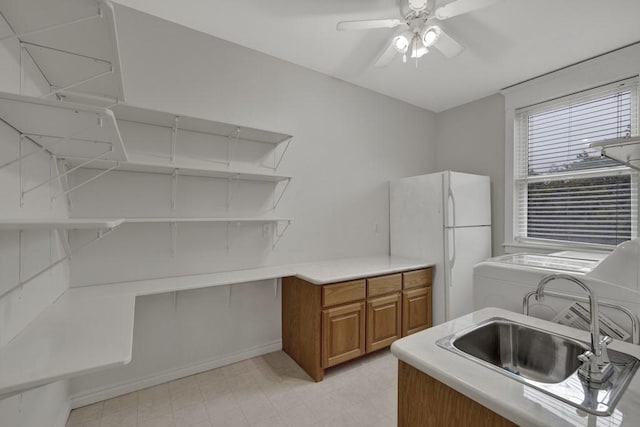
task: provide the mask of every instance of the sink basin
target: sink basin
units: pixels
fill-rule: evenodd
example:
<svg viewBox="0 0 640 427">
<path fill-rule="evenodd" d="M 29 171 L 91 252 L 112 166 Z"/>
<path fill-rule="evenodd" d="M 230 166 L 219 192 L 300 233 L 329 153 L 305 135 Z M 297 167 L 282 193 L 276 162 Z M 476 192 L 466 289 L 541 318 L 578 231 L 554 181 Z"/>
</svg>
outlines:
<svg viewBox="0 0 640 427">
<path fill-rule="evenodd" d="M 587 344 L 574 339 L 510 320 L 499 318 L 492 318 L 469 328 L 443 338 L 436 342 L 439 346 L 478 363 L 587 412 L 597 415 L 611 415 L 617 402 L 629 383 L 640 363 L 635 357 L 609 349 L 608 353 L 613 366 L 614 372 L 608 381 L 596 387 L 583 381 L 577 374 L 580 363 L 576 357 L 590 348 Z"/>
<path fill-rule="evenodd" d="M 579 368 L 580 363 L 577 357 L 589 348 L 584 344 L 561 336 L 551 334 L 523 325 L 506 321 L 496 320 L 470 331 L 453 342 L 453 346 L 463 352 L 507 371 L 531 380 L 546 383 L 557 383 L 563 381 Z"/>
</svg>

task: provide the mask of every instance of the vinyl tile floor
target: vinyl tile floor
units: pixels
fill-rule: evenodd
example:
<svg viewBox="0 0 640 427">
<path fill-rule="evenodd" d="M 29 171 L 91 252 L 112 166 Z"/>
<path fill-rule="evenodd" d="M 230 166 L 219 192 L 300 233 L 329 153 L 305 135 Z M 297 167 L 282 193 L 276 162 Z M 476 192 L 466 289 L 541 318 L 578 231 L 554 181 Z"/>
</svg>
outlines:
<svg viewBox="0 0 640 427">
<path fill-rule="evenodd" d="M 323 382 L 314 383 L 292 359 L 282 351 L 275 352 L 117 397 L 73 410 L 67 422 L 67 427 L 206 427 L 229 426 L 321 426 L 390 427 L 396 425 L 397 385 L 397 359 L 387 349 L 327 370 Z"/>
</svg>

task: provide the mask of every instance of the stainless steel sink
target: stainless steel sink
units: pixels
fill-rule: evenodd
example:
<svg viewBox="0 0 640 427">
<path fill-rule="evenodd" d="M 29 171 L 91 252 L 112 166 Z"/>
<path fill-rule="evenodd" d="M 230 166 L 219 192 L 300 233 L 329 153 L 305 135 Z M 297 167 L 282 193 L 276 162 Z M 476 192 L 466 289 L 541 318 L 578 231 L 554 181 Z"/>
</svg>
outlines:
<svg viewBox="0 0 640 427">
<path fill-rule="evenodd" d="M 614 407 L 639 365 L 639 361 L 632 356 L 609 349 L 609 355 L 615 371 L 609 380 L 597 386 L 585 382 L 576 373 L 581 364 L 577 357 L 590 348 L 587 344 L 571 338 L 502 318 L 494 318 L 457 333 L 438 340 L 437 344 L 442 347 L 528 385 L 585 411 L 598 415 L 610 415 Z"/>
</svg>

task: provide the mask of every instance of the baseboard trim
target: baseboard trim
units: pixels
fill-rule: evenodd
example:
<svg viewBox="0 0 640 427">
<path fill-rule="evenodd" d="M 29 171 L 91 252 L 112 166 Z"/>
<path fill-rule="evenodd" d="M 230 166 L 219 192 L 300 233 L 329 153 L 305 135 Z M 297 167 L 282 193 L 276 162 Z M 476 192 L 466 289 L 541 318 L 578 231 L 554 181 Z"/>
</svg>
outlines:
<svg viewBox="0 0 640 427">
<path fill-rule="evenodd" d="M 95 388 L 79 394 L 75 394 L 70 397 L 70 407 L 73 409 L 91 404 L 131 392 L 140 390 L 170 381 L 227 365 L 282 349 L 282 340 L 277 340 L 270 343 L 248 349 L 244 351 L 205 361 L 182 367 L 165 370 L 149 376 L 111 386 Z"/>
</svg>

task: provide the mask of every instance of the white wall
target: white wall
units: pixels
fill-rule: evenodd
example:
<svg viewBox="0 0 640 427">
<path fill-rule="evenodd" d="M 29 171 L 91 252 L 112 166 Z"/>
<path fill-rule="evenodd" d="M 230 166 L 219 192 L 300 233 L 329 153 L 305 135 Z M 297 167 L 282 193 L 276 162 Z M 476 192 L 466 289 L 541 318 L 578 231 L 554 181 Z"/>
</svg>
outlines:
<svg viewBox="0 0 640 427">
<path fill-rule="evenodd" d="M 10 291 L 18 282 L 19 232 L 0 231 L 0 294 L 6 294 L 0 298 L 0 349 L 21 331 L 40 313 L 67 289 L 69 280 L 67 262 L 62 264 L 23 286 Z M 13 427 L 64 426 L 69 409 L 68 394 L 68 382 L 64 381 L 45 386 L 0 401 L 0 425 Z M 51 206 L 49 197 L 61 189 L 56 181 L 24 196 L 24 206 L 20 208 L 20 192 L 18 168 L 16 164 L 0 169 L 0 218 L 68 217 L 65 200 L 58 200 Z M 24 231 L 22 245 L 22 278 L 27 277 L 45 267 L 51 259 L 56 260 L 62 253 L 57 237 L 47 231 Z M 20 48 L 15 40 L 0 41 L 0 91 L 21 93 Z M 56 167 L 47 154 L 38 154 L 24 161 L 24 184 L 27 188 L 49 177 L 56 172 Z M 18 157 L 19 135 L 4 123 L 0 121 L 0 158 L 2 163 Z M 49 90 L 29 58 L 25 56 L 22 92 L 36 96 Z M 7 33 L 6 24 L 0 18 L 0 36 Z M 32 143 L 24 142 L 24 152 L 32 151 L 35 147 Z"/>
<path fill-rule="evenodd" d="M 493 255 L 496 256 L 503 253 L 502 246 L 504 239 L 504 189 L 505 185 L 504 164 L 504 98 L 500 93 L 437 114 L 436 121 L 437 126 L 435 160 L 438 169 L 487 175 L 491 176 L 492 220 L 492 237 Z"/>
<path fill-rule="evenodd" d="M 273 264 L 388 253 L 388 180 L 432 171 L 435 167 L 435 114 L 320 74 L 123 7 L 116 7 L 127 102 L 134 105 L 293 134 L 294 140 L 277 172 L 295 177 L 275 212 L 269 211 L 269 189 L 263 184 L 239 184 L 229 213 L 240 215 L 274 215 L 294 217 L 294 222 L 273 251 L 260 226 L 231 227 L 230 249 L 226 249 L 225 225 L 179 225 L 176 255 L 171 257 L 169 225 L 126 225 L 72 260 L 72 282 L 74 286 L 153 277 L 244 268 Z M 138 298 L 132 363 L 128 366 L 73 380 L 71 389 L 77 405 L 132 389 L 280 346 L 280 296 L 275 294 L 272 280 L 258 283 L 233 285 L 230 300 L 227 287 L 179 293 L 175 310 L 170 295 Z M 169 176 L 115 172 L 78 190 L 73 196 L 72 216 L 170 216 L 170 180 Z M 179 178 L 177 216 L 227 216 L 225 181 L 196 178 Z M 121 131 L 132 151 L 143 149 L 167 153 L 169 133 L 155 135 L 153 129 L 124 124 Z M 191 141 L 192 146 L 180 139 L 178 149 L 184 153 L 206 141 Z"/>
</svg>

